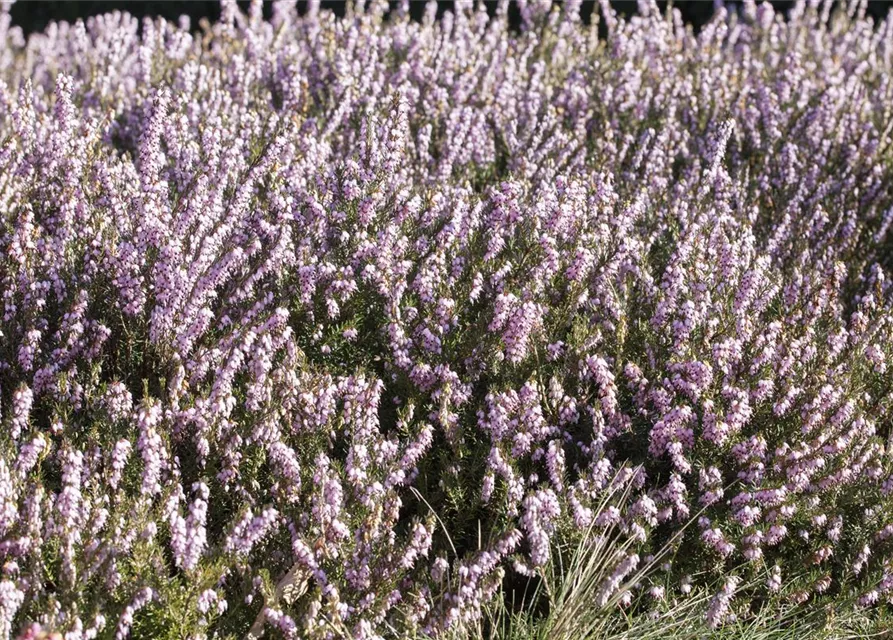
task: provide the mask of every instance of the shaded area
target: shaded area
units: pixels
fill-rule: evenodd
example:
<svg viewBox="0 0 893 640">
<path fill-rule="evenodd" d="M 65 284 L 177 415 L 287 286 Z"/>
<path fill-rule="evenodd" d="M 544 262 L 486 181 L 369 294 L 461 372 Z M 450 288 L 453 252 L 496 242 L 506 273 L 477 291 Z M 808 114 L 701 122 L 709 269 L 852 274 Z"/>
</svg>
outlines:
<svg viewBox="0 0 893 640">
<path fill-rule="evenodd" d="M 154 0 L 139 2 L 132 0 L 19 0 L 11 9 L 13 23 L 21 27 L 26 34 L 41 31 L 52 21 L 64 21 L 73 22 L 77 19 L 114 11 L 125 11 L 139 18 L 148 17 L 161 17 L 176 22 L 181 15 L 189 16 L 193 28 L 197 28 L 200 18 L 207 18 L 212 21 L 220 17 L 220 3 L 216 0 L 192 0 L 185 2 Z M 681 11 L 684 21 L 697 29 L 709 20 L 714 11 L 714 3 L 709 0 L 692 0 L 673 3 Z M 885 1 L 868 2 L 868 14 L 878 20 L 885 17 L 892 3 Z M 598 0 L 582 0 L 581 13 L 584 22 L 589 23 L 593 13 L 598 11 Z M 321 7 L 341 15 L 345 14 L 347 0 L 322 0 Z M 625 0 L 612 3 L 618 12 L 625 15 L 635 14 L 637 5 L 636 0 Z M 419 21 L 424 14 L 426 2 L 422 0 L 411 0 L 410 9 L 413 18 Z M 510 23 L 515 29 L 521 26 L 520 10 L 513 1 L 509 10 Z M 779 11 L 786 11 L 795 3 L 791 0 L 770 2 Z M 438 16 L 453 8 L 454 2 L 439 0 Z M 495 14 L 498 2 L 494 0 L 485 0 L 484 4 L 491 15 Z M 264 16 L 269 17 L 272 11 L 272 2 L 264 1 Z M 300 13 L 306 11 L 307 1 L 302 0 L 297 3 Z M 741 2 L 734 1 L 724 3 L 731 8 L 741 6 Z M 657 3 L 662 11 L 669 3 L 664 0 Z M 249 2 L 240 0 L 239 5 L 247 10 Z M 389 5 L 395 7 L 400 3 L 392 0 Z"/>
</svg>

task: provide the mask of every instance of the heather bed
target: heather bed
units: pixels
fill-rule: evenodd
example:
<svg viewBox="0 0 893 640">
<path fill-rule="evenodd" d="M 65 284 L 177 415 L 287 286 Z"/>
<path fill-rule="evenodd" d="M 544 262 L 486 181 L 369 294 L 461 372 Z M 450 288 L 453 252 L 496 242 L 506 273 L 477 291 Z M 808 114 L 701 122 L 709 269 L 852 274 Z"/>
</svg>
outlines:
<svg viewBox="0 0 893 640">
<path fill-rule="evenodd" d="M 0 556 L 0 637 L 59 632 L 67 637 L 245 637 L 251 630 L 301 638 L 441 636 L 497 630 L 492 607 L 541 586 L 521 609 L 562 629 L 561 608 L 633 613 L 645 621 L 674 610 L 717 630 L 732 629 L 796 608 L 802 621 L 829 606 L 883 620 L 893 597 L 893 390 L 891 68 L 893 21 L 873 24 L 858 6 L 800 3 L 786 17 L 747 2 L 736 16 L 722 10 L 697 34 L 647 2 L 627 21 L 602 6 L 607 39 L 579 21 L 574 4 L 522 3 L 522 31 L 466 2 L 435 22 L 434 5 L 420 24 L 382 3 L 356 7 L 343 19 L 284 1 L 265 22 L 256 2 L 247 15 L 225 2 L 222 20 L 201 30 L 114 14 L 51 27 L 27 39 L 0 13 Z M 578 578 L 563 580 L 566 558 L 601 558 Z M 587 584 L 572 598 L 556 598 L 562 584 Z"/>
</svg>

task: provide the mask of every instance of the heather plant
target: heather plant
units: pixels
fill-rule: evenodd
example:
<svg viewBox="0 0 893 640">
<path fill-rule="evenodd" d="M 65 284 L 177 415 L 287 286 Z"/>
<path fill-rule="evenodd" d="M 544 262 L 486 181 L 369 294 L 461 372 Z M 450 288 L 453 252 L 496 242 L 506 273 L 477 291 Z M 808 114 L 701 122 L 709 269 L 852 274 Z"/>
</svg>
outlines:
<svg viewBox="0 0 893 640">
<path fill-rule="evenodd" d="M 504 1 L 491 18 L 480 3 L 460 2 L 439 20 L 432 2 L 420 23 L 408 19 L 407 3 L 355 2 L 342 20 L 311 3 L 276 2 L 269 22 L 255 1 L 247 13 L 226 1 L 219 22 L 193 26 L 107 14 L 23 38 L 4 7 L 0 20 L 0 636 L 129 637 L 442 637 L 486 625 L 494 603 L 539 580 L 547 629 L 586 604 L 651 620 L 670 601 L 718 630 L 791 610 L 818 611 L 832 603 L 881 620 L 893 602 L 893 310 L 892 19 L 875 25 L 859 3 L 800 2 L 785 16 L 749 1 L 736 13 L 722 7 L 699 33 L 645 0 L 634 18 L 620 19 L 606 1 L 591 26 L 580 23 L 577 3 L 520 2 L 524 27 L 510 30 Z M 553 584 L 561 554 L 594 546 L 601 554 L 595 569 Z"/>
</svg>

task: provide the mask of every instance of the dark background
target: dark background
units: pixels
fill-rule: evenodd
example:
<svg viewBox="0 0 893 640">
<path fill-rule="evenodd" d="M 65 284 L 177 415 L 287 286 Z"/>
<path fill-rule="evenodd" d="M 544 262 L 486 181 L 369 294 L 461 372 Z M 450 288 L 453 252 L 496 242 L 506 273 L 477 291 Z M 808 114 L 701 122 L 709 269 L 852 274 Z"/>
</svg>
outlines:
<svg viewBox="0 0 893 640">
<path fill-rule="evenodd" d="M 26 34 L 43 30 L 50 21 L 73 21 L 93 15 L 119 10 L 128 12 L 137 17 L 158 16 L 175 22 L 182 13 L 190 16 L 193 29 L 197 29 L 200 18 L 205 17 L 212 21 L 220 16 L 219 2 L 215 0 L 164 1 L 158 0 L 140 1 L 134 0 L 19 0 L 11 8 L 13 24 L 21 27 Z M 705 23 L 713 13 L 713 0 L 677 0 L 674 4 L 682 13 L 684 20 L 696 29 Z M 889 0 L 875 0 L 868 3 L 868 13 L 877 19 L 885 17 L 889 8 L 893 3 Z M 322 7 L 343 15 L 347 0 L 322 0 Z M 626 0 L 612 3 L 619 12 L 628 15 L 636 12 L 636 2 Z M 597 0 L 583 0 L 582 17 L 586 23 L 593 11 L 597 11 Z M 426 0 L 411 0 L 411 11 L 414 19 L 420 19 L 425 9 Z M 512 3 L 509 16 L 513 28 L 520 26 L 520 15 L 516 6 Z M 794 1 L 772 1 L 772 5 L 779 11 L 785 11 L 793 5 Z M 439 5 L 439 14 L 452 8 L 453 2 L 440 0 Z M 495 0 L 484 2 L 489 12 L 493 15 L 497 4 Z M 271 12 L 271 2 L 264 2 L 264 13 L 268 18 Z M 306 8 L 306 2 L 298 2 L 298 8 L 302 13 Z M 726 6 L 738 6 L 741 2 L 727 1 Z M 663 10 L 668 3 L 664 1 L 657 3 Z M 249 3 L 240 1 L 239 5 L 246 9 Z M 398 2 L 391 2 L 391 6 L 397 6 Z"/>
</svg>

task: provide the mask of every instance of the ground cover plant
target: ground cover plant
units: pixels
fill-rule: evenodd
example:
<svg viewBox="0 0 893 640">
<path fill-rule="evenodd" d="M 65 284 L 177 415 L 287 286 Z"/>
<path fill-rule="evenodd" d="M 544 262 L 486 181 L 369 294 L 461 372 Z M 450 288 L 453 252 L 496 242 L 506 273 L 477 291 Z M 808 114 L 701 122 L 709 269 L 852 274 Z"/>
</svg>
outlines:
<svg viewBox="0 0 893 640">
<path fill-rule="evenodd" d="M 875 24 L 860 5 L 800 2 L 784 17 L 765 4 L 718 12 L 696 35 L 674 12 L 643 1 L 636 17 L 620 19 L 606 2 L 590 25 L 580 23 L 577 3 L 520 2 L 523 28 L 510 30 L 503 2 L 494 16 L 466 1 L 436 20 L 433 2 L 421 23 L 385 2 L 353 3 L 344 18 L 280 1 L 267 22 L 256 1 L 246 13 L 227 1 L 219 22 L 198 27 L 108 14 L 23 37 L 3 7 L 0 30 L 0 637 L 327 638 L 461 637 L 545 624 L 530 637 L 619 634 L 636 619 L 649 628 L 639 635 L 751 629 L 755 622 L 782 621 L 827 610 L 883 621 L 893 600 L 893 288 L 893 20 Z"/>
</svg>

